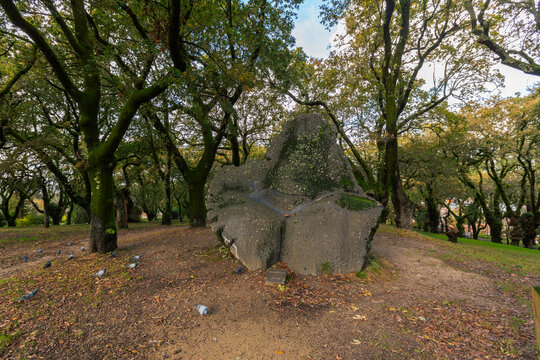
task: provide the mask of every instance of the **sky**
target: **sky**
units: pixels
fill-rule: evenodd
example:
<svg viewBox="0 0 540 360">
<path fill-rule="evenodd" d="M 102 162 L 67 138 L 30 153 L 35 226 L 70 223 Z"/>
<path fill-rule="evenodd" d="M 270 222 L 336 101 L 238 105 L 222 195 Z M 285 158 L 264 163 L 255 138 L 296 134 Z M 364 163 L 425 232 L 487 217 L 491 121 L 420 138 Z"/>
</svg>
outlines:
<svg viewBox="0 0 540 360">
<path fill-rule="evenodd" d="M 296 39 L 297 46 L 302 47 L 308 56 L 320 58 L 326 58 L 329 53 L 329 46 L 332 38 L 337 31 L 337 26 L 331 32 L 326 30 L 324 26 L 320 24 L 319 11 L 319 7 L 323 0 L 304 0 L 304 3 L 300 5 L 293 35 Z M 523 95 L 528 93 L 526 89 L 531 86 L 536 82 L 540 81 L 539 77 L 525 74 L 522 72 L 500 64 L 497 68 L 505 77 L 505 86 L 501 92 L 501 96 L 506 97 L 513 96 L 518 92 Z"/>
</svg>

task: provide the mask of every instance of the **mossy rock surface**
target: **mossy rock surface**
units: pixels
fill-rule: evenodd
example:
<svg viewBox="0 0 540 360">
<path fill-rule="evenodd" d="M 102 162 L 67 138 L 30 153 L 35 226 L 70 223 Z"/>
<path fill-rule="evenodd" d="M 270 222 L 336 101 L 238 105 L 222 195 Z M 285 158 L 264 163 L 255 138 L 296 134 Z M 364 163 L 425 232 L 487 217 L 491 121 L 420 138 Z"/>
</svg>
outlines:
<svg viewBox="0 0 540 360">
<path fill-rule="evenodd" d="M 207 202 L 208 216 L 213 230 L 234 255 L 250 270 L 264 269 L 279 261 L 285 261 L 293 271 L 303 274 L 339 273 L 356 272 L 364 267 L 382 208 L 376 201 L 369 199 L 356 183 L 349 163 L 337 143 L 335 128 L 317 114 L 306 114 L 285 124 L 283 131 L 274 138 L 268 149 L 264 159 L 255 160 L 239 167 L 230 166 L 220 169 L 210 181 Z"/>
<path fill-rule="evenodd" d="M 375 207 L 379 204 L 375 200 L 365 197 L 344 193 L 342 193 L 337 203 L 343 208 L 354 211 L 359 211 Z"/>
</svg>

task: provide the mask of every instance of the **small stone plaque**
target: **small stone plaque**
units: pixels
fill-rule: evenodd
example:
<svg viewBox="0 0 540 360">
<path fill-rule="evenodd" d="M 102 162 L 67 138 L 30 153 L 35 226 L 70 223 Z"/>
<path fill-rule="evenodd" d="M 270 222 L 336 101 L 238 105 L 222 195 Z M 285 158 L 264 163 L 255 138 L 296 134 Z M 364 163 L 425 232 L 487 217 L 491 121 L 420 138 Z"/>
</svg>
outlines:
<svg viewBox="0 0 540 360">
<path fill-rule="evenodd" d="M 286 281 L 287 271 L 288 270 L 280 269 L 270 269 L 267 274 L 266 284 L 279 285 L 284 285 Z"/>
</svg>

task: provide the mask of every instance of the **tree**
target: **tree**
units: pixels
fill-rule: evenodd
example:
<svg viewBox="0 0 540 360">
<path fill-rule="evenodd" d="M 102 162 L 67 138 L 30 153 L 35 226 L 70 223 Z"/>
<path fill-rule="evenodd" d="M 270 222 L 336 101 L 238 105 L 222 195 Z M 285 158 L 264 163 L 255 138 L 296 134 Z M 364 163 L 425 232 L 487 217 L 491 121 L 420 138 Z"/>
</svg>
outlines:
<svg viewBox="0 0 540 360">
<path fill-rule="evenodd" d="M 50 0 L 43 1 L 44 8 L 36 4 L 9 0 L 0 0 L 3 15 L 35 44 L 51 67 L 60 85 L 77 105 L 82 144 L 81 151 L 89 177 L 91 189 L 91 213 L 90 250 L 104 253 L 117 248 L 117 239 L 113 201 L 113 172 L 115 163 L 114 154 L 139 107 L 164 91 L 165 85 L 150 75 L 156 54 L 143 30 L 145 26 L 128 6 L 122 3 L 107 6 L 103 3 L 86 5 L 83 0 L 73 0 L 68 4 L 58 4 Z M 103 85 L 112 84 L 120 91 L 114 95 L 123 103 L 115 115 L 116 120 L 109 132 L 105 134 L 101 119 L 104 92 Z M 46 21 L 22 15 L 21 8 L 38 13 L 44 13 L 54 21 L 50 28 Z M 125 26 L 105 26 L 107 16 L 118 24 L 122 22 Z M 133 46 L 145 43 L 145 51 L 134 51 Z M 110 18 L 110 11 L 115 15 Z"/>
<path fill-rule="evenodd" d="M 372 167 L 355 148 L 354 142 L 347 139 L 349 135 L 344 129 L 339 132 L 347 144 L 356 164 L 355 174 L 361 185 L 373 189 L 378 200 L 387 205 L 391 194 L 397 225 L 406 228 L 411 227 L 415 204 L 408 198 L 403 188 L 398 153 L 398 138 L 416 127 L 426 115 L 451 96 L 462 97 L 489 79 L 489 60 L 478 52 L 477 47 L 463 31 L 466 25 L 461 2 L 447 1 L 359 1 L 341 1 L 337 0 L 324 7 L 323 18 L 330 25 L 342 20 L 346 27 L 346 33 L 340 37 L 338 48 L 331 56 L 327 79 L 327 83 L 331 83 L 330 91 L 310 93 L 301 88 L 296 98 L 305 105 L 323 105 L 338 128 L 348 128 L 353 123 L 365 125 L 370 129 L 370 139 L 376 144 L 377 160 L 376 166 Z M 434 63 L 443 65 L 434 74 L 434 83 L 429 91 L 422 90 L 424 84 L 419 75 L 421 69 Z M 330 99 L 338 94 L 345 94 L 345 107 Z M 327 100 L 323 94 L 332 94 Z M 340 118 L 340 111 L 346 116 Z"/>
<path fill-rule="evenodd" d="M 489 0 L 484 1 L 476 0 L 464 0 L 465 7 L 470 16 L 471 30 L 479 42 L 495 54 L 503 64 L 532 75 L 540 76 L 540 3 L 530 0 L 521 1 Z"/>
<path fill-rule="evenodd" d="M 229 131 L 232 140 L 236 127 L 234 122 L 237 103 L 243 93 L 258 83 L 267 74 L 281 72 L 290 61 L 289 47 L 294 43 L 291 35 L 293 10 L 298 2 L 294 0 L 286 0 L 273 2 L 253 0 L 243 2 L 227 0 L 222 6 L 217 3 L 191 3 L 182 8 L 179 1 L 172 1 L 171 11 L 176 15 L 171 18 L 169 30 L 169 51 L 175 68 L 184 73 L 184 81 L 171 89 L 167 96 L 171 104 L 160 104 L 159 108 L 165 106 L 172 120 L 169 131 L 154 110 L 149 108 L 146 113 L 159 133 L 188 187 L 190 227 L 206 226 L 205 185 L 221 143 Z M 177 144 L 187 137 L 177 132 L 181 124 L 191 124 L 189 132 L 194 135 L 199 146 L 193 147 L 194 143 L 188 144 L 195 160 L 187 159 Z M 180 48 L 187 55 L 179 57 Z M 193 30 L 189 32 L 185 26 L 191 26 Z"/>
</svg>

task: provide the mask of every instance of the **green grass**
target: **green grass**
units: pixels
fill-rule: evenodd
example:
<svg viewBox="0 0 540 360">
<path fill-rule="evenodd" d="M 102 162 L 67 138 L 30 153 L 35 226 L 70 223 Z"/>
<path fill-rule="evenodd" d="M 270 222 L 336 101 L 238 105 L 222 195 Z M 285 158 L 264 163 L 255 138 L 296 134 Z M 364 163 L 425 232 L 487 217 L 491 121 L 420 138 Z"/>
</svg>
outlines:
<svg viewBox="0 0 540 360">
<path fill-rule="evenodd" d="M 536 253 L 540 253 L 540 251 L 536 249 L 531 249 L 509 245 L 501 243 L 494 243 L 494 242 L 458 237 L 458 243 L 461 243 L 475 245 L 500 249 L 507 251 L 514 252 Z M 445 234 L 436 234 L 422 231 L 418 230 L 414 230 L 423 235 L 434 238 L 447 241 L 448 239 Z"/>
<path fill-rule="evenodd" d="M 458 243 L 450 243 L 445 234 L 435 234 L 417 231 L 420 235 L 433 239 L 444 241 L 444 245 L 448 252 L 440 255 L 445 258 L 442 260 L 461 262 L 465 259 L 475 259 L 485 261 L 494 264 L 506 272 L 521 275 L 525 275 L 540 276 L 540 251 L 535 249 L 530 249 L 478 240 L 461 238 L 458 238 Z"/>
</svg>

